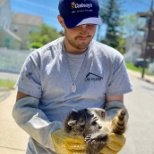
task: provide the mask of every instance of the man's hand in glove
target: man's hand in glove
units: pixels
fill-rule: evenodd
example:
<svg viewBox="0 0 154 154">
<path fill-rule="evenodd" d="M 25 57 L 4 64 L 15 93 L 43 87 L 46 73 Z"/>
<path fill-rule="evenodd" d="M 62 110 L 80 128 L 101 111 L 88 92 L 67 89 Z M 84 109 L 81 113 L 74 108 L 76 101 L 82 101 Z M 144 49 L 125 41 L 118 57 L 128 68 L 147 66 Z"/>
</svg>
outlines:
<svg viewBox="0 0 154 154">
<path fill-rule="evenodd" d="M 56 150 L 57 154 L 74 154 L 76 153 L 81 154 L 85 154 L 86 145 L 83 138 L 81 137 L 74 137 L 69 135 L 65 133 L 63 129 L 60 129 L 58 130 L 53 133 L 52 132 L 51 138 L 52 136 L 53 143 L 55 147 L 55 152 Z"/>
<path fill-rule="evenodd" d="M 114 133 L 110 133 L 109 136 L 109 140 L 107 144 L 101 151 L 102 154 L 117 154 L 123 147 L 125 143 L 126 139 L 125 135 L 118 135 Z"/>
<path fill-rule="evenodd" d="M 56 131 L 52 134 L 52 138 L 55 148 L 56 152 L 59 154 L 74 154 L 76 153 L 81 154 L 85 154 L 86 149 L 86 145 L 83 138 L 81 137 L 73 137 L 66 134 L 63 129 L 60 129 Z M 126 137 L 125 139 L 125 135 L 119 135 L 112 133 L 110 134 L 109 135 L 109 140 L 107 144 L 101 151 L 102 154 L 115 154 L 119 152 L 121 150 L 125 143 Z"/>
</svg>

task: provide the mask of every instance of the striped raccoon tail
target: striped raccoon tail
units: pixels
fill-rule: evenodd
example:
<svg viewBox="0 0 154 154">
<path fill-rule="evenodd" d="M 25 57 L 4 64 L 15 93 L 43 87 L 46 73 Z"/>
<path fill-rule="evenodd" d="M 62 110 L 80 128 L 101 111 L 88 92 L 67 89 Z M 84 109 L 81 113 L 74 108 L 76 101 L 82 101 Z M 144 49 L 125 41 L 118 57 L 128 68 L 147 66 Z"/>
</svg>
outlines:
<svg viewBox="0 0 154 154">
<path fill-rule="evenodd" d="M 117 134 L 121 135 L 126 131 L 127 123 L 126 117 L 127 115 L 127 110 L 124 108 L 119 110 L 117 115 L 116 115 L 112 121 L 112 132 Z"/>
</svg>

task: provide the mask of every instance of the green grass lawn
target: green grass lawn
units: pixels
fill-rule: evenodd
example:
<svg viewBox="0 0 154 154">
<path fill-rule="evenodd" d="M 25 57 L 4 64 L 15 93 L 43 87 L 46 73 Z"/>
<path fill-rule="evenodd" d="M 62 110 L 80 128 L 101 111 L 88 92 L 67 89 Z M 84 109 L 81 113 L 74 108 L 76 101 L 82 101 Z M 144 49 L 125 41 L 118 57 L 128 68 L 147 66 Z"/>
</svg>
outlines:
<svg viewBox="0 0 154 154">
<path fill-rule="evenodd" d="M 0 88 L 3 88 L 14 89 L 15 81 L 10 80 L 6 80 L 0 79 Z"/>
<path fill-rule="evenodd" d="M 127 69 L 128 69 L 138 72 L 142 73 L 142 70 L 144 70 L 140 67 L 136 67 L 131 63 L 126 63 L 126 65 Z M 153 73 L 149 73 L 147 67 L 145 70 L 145 74 L 152 75 L 154 75 L 154 71 Z"/>
</svg>

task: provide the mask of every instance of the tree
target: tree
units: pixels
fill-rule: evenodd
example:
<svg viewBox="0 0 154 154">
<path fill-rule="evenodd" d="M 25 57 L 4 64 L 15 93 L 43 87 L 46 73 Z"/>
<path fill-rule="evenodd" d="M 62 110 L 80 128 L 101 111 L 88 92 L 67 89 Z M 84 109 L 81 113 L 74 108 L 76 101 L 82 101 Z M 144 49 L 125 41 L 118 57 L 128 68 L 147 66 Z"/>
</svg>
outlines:
<svg viewBox="0 0 154 154">
<path fill-rule="evenodd" d="M 56 31 L 57 30 L 43 23 L 44 24 L 40 25 L 39 30 L 34 32 L 30 32 L 32 33 L 28 36 L 27 40 L 30 42 L 29 47 L 33 47 L 34 46 L 36 48 L 42 46 L 40 45 L 44 45 L 56 39 L 62 35 Z"/>
<path fill-rule="evenodd" d="M 142 26 L 143 28 L 144 24 L 143 20 L 139 20 L 137 16 L 133 14 L 128 14 L 130 15 L 126 15 L 122 17 L 122 23 L 120 28 L 122 29 L 120 30 L 124 32 L 122 33 L 126 36 L 130 36 L 136 34 L 138 31 L 137 26 L 138 28 L 138 24 L 141 28 Z"/>
<path fill-rule="evenodd" d="M 121 14 L 120 5 L 120 0 L 119 1 L 115 0 L 103 0 L 103 4 L 100 10 L 100 14 L 103 21 L 107 26 L 106 34 L 105 38 L 100 42 L 102 42 L 109 45 L 110 46 L 117 49 L 123 50 L 123 46 L 124 44 L 119 44 L 119 42 L 123 42 L 124 43 L 124 38 L 123 40 L 122 33 L 120 31 L 119 27 L 121 23 L 121 17 L 120 19 Z"/>
</svg>

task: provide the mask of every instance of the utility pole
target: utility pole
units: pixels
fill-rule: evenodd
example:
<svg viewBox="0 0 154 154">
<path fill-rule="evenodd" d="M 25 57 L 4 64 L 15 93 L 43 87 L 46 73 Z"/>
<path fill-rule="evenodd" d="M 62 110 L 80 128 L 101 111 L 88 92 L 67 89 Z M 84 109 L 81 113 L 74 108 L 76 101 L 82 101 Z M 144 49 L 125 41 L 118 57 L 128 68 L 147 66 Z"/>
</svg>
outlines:
<svg viewBox="0 0 154 154">
<path fill-rule="evenodd" d="M 145 47 L 143 58 L 144 58 L 144 62 L 142 70 L 142 76 L 141 76 L 144 80 L 145 71 L 146 57 L 146 53 L 148 49 L 148 42 L 150 38 L 151 29 L 152 27 L 153 13 L 153 6 L 154 0 L 151 0 L 151 3 L 149 13 L 149 19 L 147 24 L 148 26 L 147 31 L 147 35 Z"/>
</svg>

